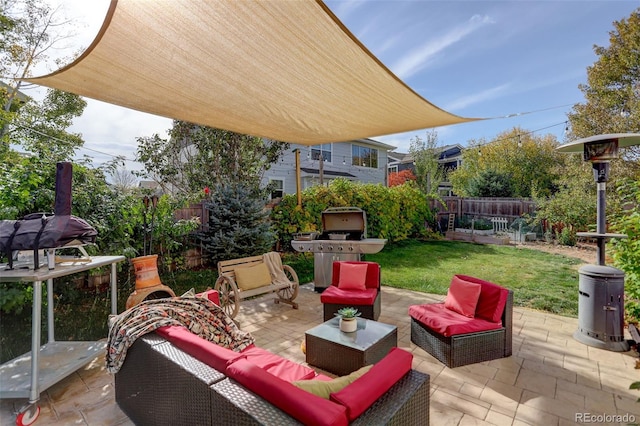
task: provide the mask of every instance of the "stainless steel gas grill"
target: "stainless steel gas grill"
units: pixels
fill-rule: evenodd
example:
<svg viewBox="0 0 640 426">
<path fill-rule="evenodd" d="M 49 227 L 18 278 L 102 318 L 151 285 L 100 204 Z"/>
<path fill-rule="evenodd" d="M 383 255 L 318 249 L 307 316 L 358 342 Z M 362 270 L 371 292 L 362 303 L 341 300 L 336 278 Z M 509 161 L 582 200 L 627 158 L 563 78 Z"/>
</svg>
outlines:
<svg viewBox="0 0 640 426">
<path fill-rule="evenodd" d="M 324 210 L 321 215 L 323 233 L 319 235 L 311 234 L 303 234 L 295 237 L 291 244 L 294 249 L 299 252 L 309 252 L 314 253 L 314 287 L 316 291 L 321 292 L 331 284 L 332 276 L 332 265 L 334 261 L 360 261 L 363 254 L 372 254 L 381 251 L 386 243 L 387 239 L 367 238 L 367 227 L 366 214 L 362 209 L 354 207 L 336 207 Z"/>
</svg>

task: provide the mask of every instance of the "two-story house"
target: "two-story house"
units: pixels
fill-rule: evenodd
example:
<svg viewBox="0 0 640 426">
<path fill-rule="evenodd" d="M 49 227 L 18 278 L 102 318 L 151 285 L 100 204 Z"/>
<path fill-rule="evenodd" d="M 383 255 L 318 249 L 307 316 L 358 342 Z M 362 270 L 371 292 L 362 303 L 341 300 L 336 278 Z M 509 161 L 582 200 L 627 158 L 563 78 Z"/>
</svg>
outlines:
<svg viewBox="0 0 640 426">
<path fill-rule="evenodd" d="M 441 195 L 445 196 L 449 196 L 453 195 L 451 183 L 446 179 L 449 172 L 455 170 L 462 163 L 462 153 L 463 147 L 457 143 L 436 148 L 437 161 L 444 171 L 444 181 L 440 183 L 438 190 Z M 389 160 L 388 173 L 397 173 L 404 170 L 410 170 L 415 173 L 415 165 L 414 160 L 411 154 L 396 152 L 388 152 Z"/>
<path fill-rule="evenodd" d="M 367 183 L 374 183 L 387 184 L 387 173 L 389 160 L 388 152 L 396 147 L 371 139 L 366 138 L 349 141 L 310 146 L 291 144 L 291 148 L 264 174 L 264 184 L 271 183 L 275 189 L 271 198 L 278 198 L 285 194 L 291 194 L 296 193 L 296 150 L 299 150 L 300 164 L 301 190 L 320 184 L 326 185 L 333 179 L 340 178 Z"/>
</svg>

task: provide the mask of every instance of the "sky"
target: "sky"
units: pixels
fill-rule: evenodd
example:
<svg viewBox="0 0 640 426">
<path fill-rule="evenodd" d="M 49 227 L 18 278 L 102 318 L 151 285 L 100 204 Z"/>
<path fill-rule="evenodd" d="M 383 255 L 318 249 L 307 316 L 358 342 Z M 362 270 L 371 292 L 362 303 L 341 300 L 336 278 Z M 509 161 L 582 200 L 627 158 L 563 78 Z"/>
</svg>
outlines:
<svg viewBox="0 0 640 426">
<path fill-rule="evenodd" d="M 574 104 L 584 102 L 584 97 L 578 86 L 587 82 L 587 68 L 597 60 L 593 46 L 609 46 L 609 33 L 614 30 L 613 22 L 628 18 L 640 5 L 640 0 L 534 0 L 469 1 L 453 0 L 338 0 L 326 0 L 326 4 L 351 32 L 388 68 L 418 94 L 433 104 L 456 115 L 491 119 L 435 128 L 439 145 L 461 144 L 464 148 L 471 141 L 489 141 L 516 127 L 538 136 L 552 134 L 563 143 L 568 113 Z M 142 166 L 134 162 L 137 137 L 159 135 L 166 138 L 172 120 L 88 99 L 88 105 L 83 115 L 75 120 L 70 130 L 82 134 L 86 146 L 78 153 L 93 157 L 96 165 L 118 154 L 125 157 L 127 170 L 139 170 Z M 109 0 L 46 0 L 55 6 L 61 6 L 64 14 L 76 23 L 76 35 L 65 42 L 67 48 L 79 49 L 89 46 L 100 27 L 109 4 Z M 407 133 L 371 137 L 376 140 L 397 147 L 397 151 L 408 152 L 410 141 L 416 137 L 425 138 L 430 128 Z M 56 69 L 51 62 L 34 75 L 43 75 Z"/>
</svg>

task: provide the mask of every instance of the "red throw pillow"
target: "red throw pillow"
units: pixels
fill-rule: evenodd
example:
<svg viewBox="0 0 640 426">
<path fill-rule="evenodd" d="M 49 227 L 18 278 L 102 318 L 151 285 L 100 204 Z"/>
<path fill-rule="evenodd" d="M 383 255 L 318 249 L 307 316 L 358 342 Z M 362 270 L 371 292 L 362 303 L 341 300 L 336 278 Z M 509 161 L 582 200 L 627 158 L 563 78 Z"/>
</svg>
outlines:
<svg viewBox="0 0 640 426">
<path fill-rule="evenodd" d="M 366 277 L 368 266 L 367 264 L 340 263 L 340 272 L 338 284 L 338 288 L 342 289 L 359 290 L 366 290 Z"/>
<path fill-rule="evenodd" d="M 454 276 L 451 282 L 444 304 L 445 307 L 467 317 L 474 318 L 476 308 L 482 287 L 481 284 L 466 281 L 456 276 Z"/>
</svg>

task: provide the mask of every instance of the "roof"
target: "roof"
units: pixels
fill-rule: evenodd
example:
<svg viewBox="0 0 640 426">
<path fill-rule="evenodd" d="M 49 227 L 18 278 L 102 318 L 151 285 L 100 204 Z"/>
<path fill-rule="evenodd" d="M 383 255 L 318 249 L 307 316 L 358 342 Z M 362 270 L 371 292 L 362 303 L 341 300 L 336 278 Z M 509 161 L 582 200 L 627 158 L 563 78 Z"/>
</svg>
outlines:
<svg viewBox="0 0 640 426">
<path fill-rule="evenodd" d="M 71 64 L 49 75 L 24 80 L 132 109 L 188 122 L 281 141 L 309 145 L 366 138 L 477 120 L 458 116 L 441 109 L 417 94 L 374 57 L 320 0 L 286 1 L 112 0 L 102 28 L 89 48 Z"/>
</svg>

